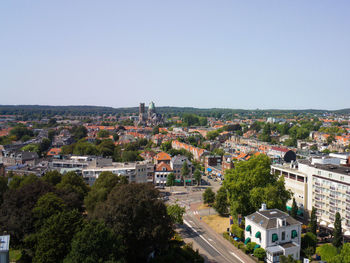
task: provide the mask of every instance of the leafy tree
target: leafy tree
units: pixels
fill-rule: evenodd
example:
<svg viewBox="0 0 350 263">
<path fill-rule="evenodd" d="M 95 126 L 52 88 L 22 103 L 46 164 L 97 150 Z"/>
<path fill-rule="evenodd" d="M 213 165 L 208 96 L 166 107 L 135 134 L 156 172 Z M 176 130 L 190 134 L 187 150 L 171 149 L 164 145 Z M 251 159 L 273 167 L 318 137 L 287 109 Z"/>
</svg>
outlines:
<svg viewBox="0 0 350 263">
<path fill-rule="evenodd" d="M 338 248 L 342 246 L 342 238 L 343 240 L 342 234 L 341 217 L 339 212 L 337 212 L 335 218 L 334 226 L 333 237 L 332 244 L 336 247 Z"/>
<path fill-rule="evenodd" d="M 47 151 L 50 147 L 51 146 L 51 142 L 48 138 L 44 138 L 41 142 L 38 147 L 39 153 L 42 154 L 42 153 Z"/>
<path fill-rule="evenodd" d="M 214 207 L 217 212 L 222 216 L 224 216 L 228 214 L 228 209 L 229 205 L 228 203 L 227 192 L 225 188 L 223 187 L 221 187 L 218 191 L 216 195 L 215 200 Z"/>
<path fill-rule="evenodd" d="M 237 162 L 234 169 L 226 170 L 224 185 L 228 191 L 228 195 L 230 203 L 230 210 L 232 214 L 236 216 L 239 214 L 245 216 L 257 210 L 261 207 L 261 203 L 266 203 L 268 207 L 275 208 L 285 211 L 286 209 L 286 202 L 291 198 L 291 193 L 285 189 L 284 180 L 281 176 L 278 180 L 278 176 L 270 174 L 270 159 L 264 155 L 259 155 L 244 162 Z"/>
<path fill-rule="evenodd" d="M 212 131 L 209 131 L 206 136 L 207 139 L 210 140 L 214 140 L 219 134 L 220 133 L 216 130 Z"/>
<path fill-rule="evenodd" d="M 168 216 L 165 205 L 159 198 L 159 191 L 149 184 L 128 184 L 124 185 L 119 185 L 113 188 L 106 201 L 97 205 L 92 217 L 103 219 L 108 227 L 111 227 L 115 234 L 121 238 L 122 242 L 122 246 L 126 247 L 125 256 L 127 262 L 145 262 L 149 254 L 154 251 L 162 252 L 167 248 L 169 240 L 173 235 L 171 218 Z"/>
<path fill-rule="evenodd" d="M 30 234 L 34 229 L 34 219 L 32 211 L 36 204 L 38 199 L 43 195 L 54 190 L 53 186 L 41 180 L 39 180 L 25 185 L 19 189 L 11 189 L 6 192 L 3 196 L 3 203 L 0 209 L 0 222 L 1 230 L 6 232 L 11 235 L 11 246 L 19 248 L 23 245 L 23 240 L 24 236 Z"/>
<path fill-rule="evenodd" d="M 84 202 L 87 210 L 90 214 L 92 214 L 97 204 L 106 200 L 108 195 L 115 186 L 121 184 L 127 184 L 127 178 L 123 176 L 118 176 L 108 171 L 103 171 L 99 176 L 91 188 L 91 190 L 85 198 Z"/>
<path fill-rule="evenodd" d="M 27 135 L 27 137 L 25 138 L 31 137 L 35 136 L 34 135 L 33 131 L 23 126 L 17 126 L 10 130 L 10 131 L 9 135 L 14 137 L 16 139 L 14 140 L 19 140 L 23 137 Z"/>
<path fill-rule="evenodd" d="M 316 208 L 314 207 L 312 207 L 312 209 L 310 221 L 309 225 L 310 231 L 311 232 L 315 235 L 317 234 L 317 221 Z"/>
<path fill-rule="evenodd" d="M 327 144 L 331 144 L 335 141 L 335 137 L 333 134 L 327 137 Z"/>
<path fill-rule="evenodd" d="M 67 207 L 62 199 L 60 198 L 55 194 L 51 192 L 49 192 L 39 198 L 35 206 L 32 211 L 34 217 L 36 221 L 36 225 L 40 227 L 41 227 L 48 218 L 55 214 L 57 214 L 64 211 Z"/>
<path fill-rule="evenodd" d="M 183 224 L 183 216 L 186 211 L 186 209 L 182 207 L 177 204 L 173 204 L 175 205 L 171 205 L 167 206 L 167 212 L 174 224 Z"/>
<path fill-rule="evenodd" d="M 111 135 L 110 134 L 107 130 L 101 130 L 97 133 L 97 137 L 102 138 L 107 138 Z"/>
<path fill-rule="evenodd" d="M 317 243 L 317 236 L 310 232 L 305 233 L 307 234 L 302 235 L 301 240 L 301 248 L 305 255 L 306 254 L 308 257 L 311 253 L 311 255 L 315 253 L 315 251 Z"/>
<path fill-rule="evenodd" d="M 45 181 L 53 185 L 56 185 L 61 182 L 62 176 L 57 170 L 52 170 L 54 171 L 50 171 L 46 172 L 42 178 Z"/>
<path fill-rule="evenodd" d="M 51 263 L 62 262 L 68 253 L 71 245 L 71 241 L 73 237 L 81 228 L 83 223 L 81 214 L 76 210 L 71 211 L 66 211 L 53 215 L 47 219 L 42 227 L 39 232 L 35 233 L 32 239 L 35 240 L 35 251 L 33 259 L 33 263 Z"/>
<path fill-rule="evenodd" d="M 8 189 L 8 179 L 5 177 L 0 176 L 0 207 L 3 202 L 3 196 Z"/>
<path fill-rule="evenodd" d="M 113 133 L 113 139 L 115 142 L 119 140 L 119 136 L 116 132 L 114 135 Z"/>
<path fill-rule="evenodd" d="M 214 204 L 215 200 L 215 193 L 213 192 L 211 187 L 207 188 L 203 194 L 203 199 L 204 203 L 210 205 L 210 206 Z"/>
<path fill-rule="evenodd" d="M 88 132 L 86 128 L 83 126 L 74 126 L 71 131 L 75 140 L 77 141 L 81 139 L 86 137 Z"/>
<path fill-rule="evenodd" d="M 243 229 L 236 224 L 233 224 L 231 227 L 231 232 L 240 239 L 243 240 L 244 238 L 244 229 Z"/>
<path fill-rule="evenodd" d="M 200 185 L 201 181 L 201 177 L 202 177 L 200 172 L 197 168 L 194 173 L 194 179 L 197 181 L 197 185 Z"/>
<path fill-rule="evenodd" d="M 82 177 L 78 175 L 74 172 L 69 172 L 62 176 L 62 180 L 61 181 L 57 186 L 58 189 L 66 190 L 68 192 L 72 192 L 78 194 L 80 200 L 83 201 L 89 190 L 89 188 L 84 181 Z"/>
<path fill-rule="evenodd" d="M 122 156 L 122 161 L 125 162 L 132 162 L 139 161 L 143 160 L 141 156 L 140 157 L 137 151 L 123 151 Z"/>
<path fill-rule="evenodd" d="M 253 256 L 259 259 L 257 260 L 263 261 L 265 259 L 266 255 L 266 251 L 262 248 L 256 248 L 254 251 L 253 255 L 255 255 Z"/>
<path fill-rule="evenodd" d="M 185 184 L 185 178 L 188 177 L 189 173 L 190 173 L 187 162 L 185 161 L 183 164 L 182 168 L 181 169 L 181 175 L 184 181 L 184 186 Z"/>
<path fill-rule="evenodd" d="M 152 132 L 153 135 L 159 134 L 159 126 L 154 126 Z"/>
<path fill-rule="evenodd" d="M 330 262 L 330 260 L 334 258 L 338 253 L 337 248 L 330 244 L 325 244 L 316 248 L 316 254 L 320 255 L 322 260 L 323 261 Z"/>
<path fill-rule="evenodd" d="M 246 246 L 246 252 L 249 254 L 253 253 L 254 249 L 254 247 L 258 244 L 254 242 L 249 242 Z"/>
<path fill-rule="evenodd" d="M 56 136 L 56 131 L 52 129 L 51 128 L 48 132 L 48 139 L 52 142 L 54 138 L 55 134 Z"/>
<path fill-rule="evenodd" d="M 169 173 L 169 175 L 167 177 L 166 185 L 170 187 L 175 185 L 175 177 L 174 173 Z"/>
<path fill-rule="evenodd" d="M 297 217 L 298 208 L 295 198 L 293 198 L 293 201 L 291 211 L 291 216 L 296 219 Z"/>
<path fill-rule="evenodd" d="M 165 152 L 169 152 L 170 149 L 171 151 L 172 147 L 172 143 L 171 141 L 167 141 L 165 142 L 160 145 L 161 150 Z"/>
<path fill-rule="evenodd" d="M 103 140 L 97 147 L 97 149 L 100 154 L 101 155 L 105 157 L 108 156 L 112 156 L 114 153 L 114 148 L 115 146 L 112 140 L 108 139 L 107 140 Z"/>
<path fill-rule="evenodd" d="M 115 262 L 120 256 L 121 249 L 120 242 L 112 231 L 103 222 L 99 221 L 93 221 L 85 223 L 81 231 L 77 232 L 74 236 L 71 243 L 71 250 L 63 262 L 66 263 L 83 263 L 106 262 Z"/>
<path fill-rule="evenodd" d="M 329 260 L 328 262 L 331 263 L 349 263 L 350 261 L 350 243 L 345 243 L 340 251 L 340 253 L 334 257 Z"/>
</svg>

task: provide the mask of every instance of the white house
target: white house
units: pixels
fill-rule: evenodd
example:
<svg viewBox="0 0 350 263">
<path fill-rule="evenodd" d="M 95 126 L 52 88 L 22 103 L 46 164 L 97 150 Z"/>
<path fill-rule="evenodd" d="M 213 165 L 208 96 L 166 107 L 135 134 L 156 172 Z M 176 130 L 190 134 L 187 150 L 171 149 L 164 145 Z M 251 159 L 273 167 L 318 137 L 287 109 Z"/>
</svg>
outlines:
<svg viewBox="0 0 350 263">
<path fill-rule="evenodd" d="M 301 233 L 301 223 L 290 216 L 288 214 L 277 209 L 266 209 L 266 205 L 264 203 L 260 210 L 252 214 L 245 217 L 245 244 L 252 242 L 257 243 L 256 247 L 263 247 L 266 251 L 266 261 L 269 263 L 279 262 L 280 255 L 286 255 L 284 256 L 292 255 L 294 259 L 299 259 L 300 255 Z"/>
</svg>

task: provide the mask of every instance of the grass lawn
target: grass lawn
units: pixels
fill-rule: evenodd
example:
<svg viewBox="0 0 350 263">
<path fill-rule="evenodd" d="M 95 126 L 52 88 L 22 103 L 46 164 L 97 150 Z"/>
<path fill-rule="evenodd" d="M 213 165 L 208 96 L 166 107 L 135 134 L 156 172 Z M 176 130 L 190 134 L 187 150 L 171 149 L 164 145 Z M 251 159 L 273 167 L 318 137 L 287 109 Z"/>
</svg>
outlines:
<svg viewBox="0 0 350 263">
<path fill-rule="evenodd" d="M 10 263 L 11 262 L 15 262 L 20 259 L 22 255 L 20 250 L 16 250 L 10 249 L 9 254 Z"/>
<path fill-rule="evenodd" d="M 220 234 L 227 231 L 227 227 L 228 229 L 230 226 L 229 221 L 229 217 L 222 217 L 218 215 L 210 215 L 202 217 L 202 220 L 207 224 L 215 231 Z"/>
</svg>

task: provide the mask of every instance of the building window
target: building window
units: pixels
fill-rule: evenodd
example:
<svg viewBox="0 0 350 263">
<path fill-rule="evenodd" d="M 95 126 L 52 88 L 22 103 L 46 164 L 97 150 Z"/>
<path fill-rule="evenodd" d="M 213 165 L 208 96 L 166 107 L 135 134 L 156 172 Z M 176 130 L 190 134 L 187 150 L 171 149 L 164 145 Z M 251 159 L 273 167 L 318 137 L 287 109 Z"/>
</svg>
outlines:
<svg viewBox="0 0 350 263">
<path fill-rule="evenodd" d="M 285 232 L 283 230 L 282 235 L 282 237 L 281 238 L 283 242 L 285 239 Z"/>
</svg>

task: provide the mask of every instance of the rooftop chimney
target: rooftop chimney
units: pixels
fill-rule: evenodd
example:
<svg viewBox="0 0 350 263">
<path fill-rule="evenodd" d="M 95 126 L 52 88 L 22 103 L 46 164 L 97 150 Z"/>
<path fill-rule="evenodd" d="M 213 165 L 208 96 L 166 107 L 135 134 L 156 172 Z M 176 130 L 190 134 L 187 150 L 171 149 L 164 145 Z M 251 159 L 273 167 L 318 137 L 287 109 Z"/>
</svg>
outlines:
<svg viewBox="0 0 350 263">
<path fill-rule="evenodd" d="M 266 205 L 265 203 L 262 203 L 261 209 L 258 211 L 263 211 L 267 210 Z"/>
</svg>

